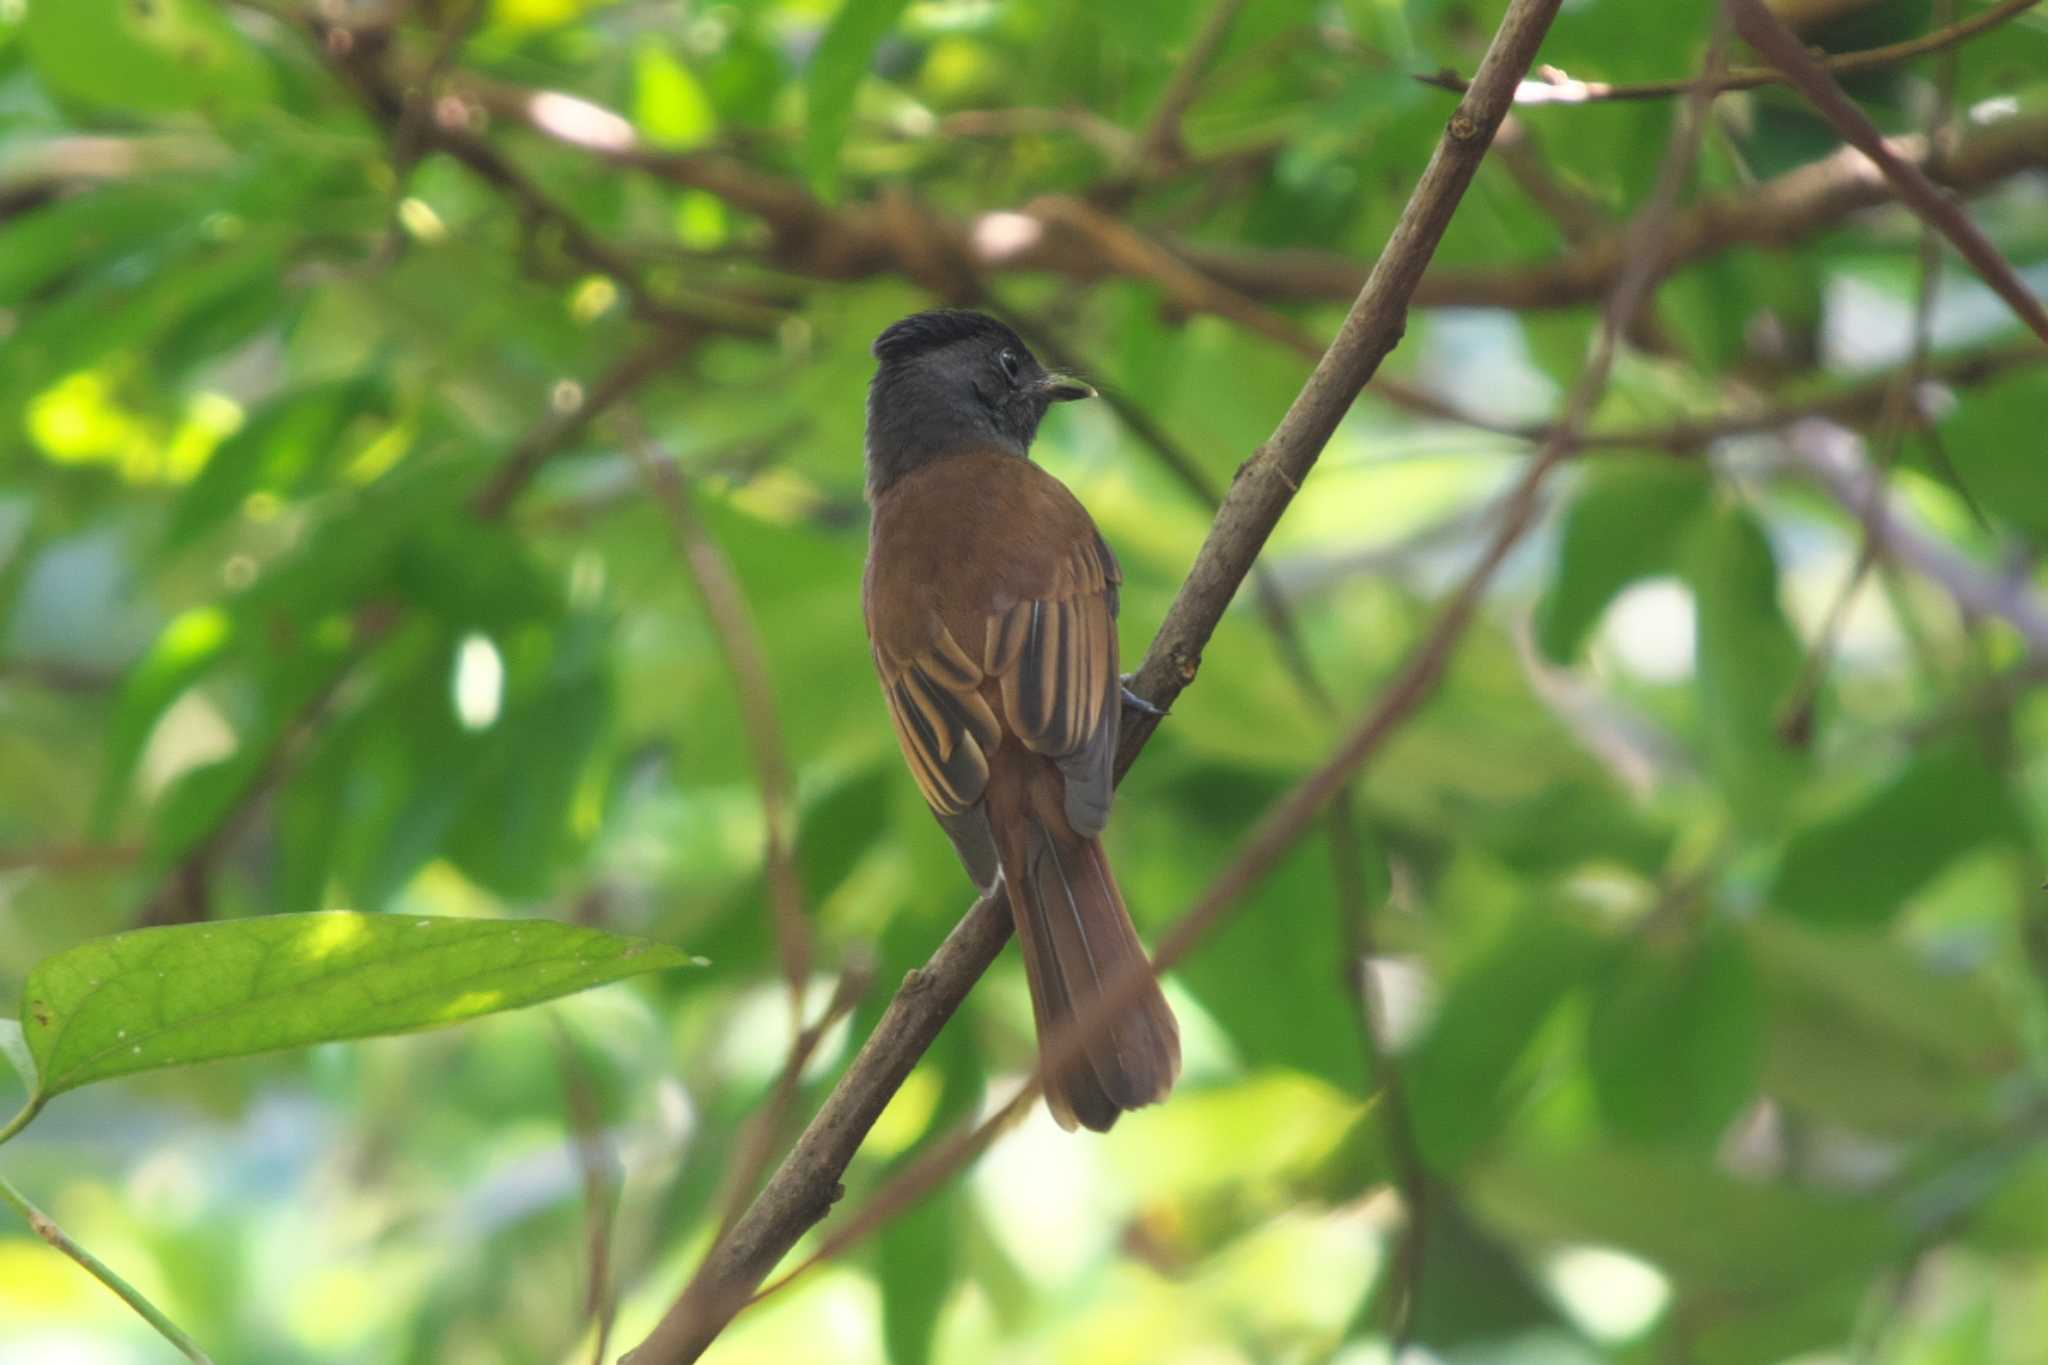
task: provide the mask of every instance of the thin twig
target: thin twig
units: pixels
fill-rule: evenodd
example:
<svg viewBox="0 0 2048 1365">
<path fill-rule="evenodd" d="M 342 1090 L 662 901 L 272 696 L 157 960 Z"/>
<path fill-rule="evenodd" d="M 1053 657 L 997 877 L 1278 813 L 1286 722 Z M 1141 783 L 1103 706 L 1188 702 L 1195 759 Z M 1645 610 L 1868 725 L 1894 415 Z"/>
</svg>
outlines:
<svg viewBox="0 0 2048 1365">
<path fill-rule="evenodd" d="M 465 74 L 464 94 L 505 119 L 594 157 L 712 195 L 768 224 L 773 240 L 767 262 L 782 271 L 835 281 L 901 272 L 936 241 L 984 275 L 999 272 L 1056 273 L 1082 282 L 1123 273 L 1100 252 L 1035 217 L 1029 206 L 961 219 L 918 205 L 916 243 L 906 243 L 897 222 L 871 202 L 828 207 L 797 182 L 716 155 L 664 151 L 641 145 L 630 119 L 578 96 L 512 86 Z M 1893 197 L 1884 177 L 1866 155 L 1847 148 L 1741 191 L 1708 197 L 1674 217 L 1660 247 L 1663 274 L 1741 246 L 1783 247 Z M 1424 279 L 1411 300 L 1416 307 L 1462 306 L 1541 310 L 1597 303 L 1611 287 L 1622 265 L 1621 241 L 1611 232 L 1557 257 L 1529 262 L 1437 269 Z M 1209 279 L 1262 302 L 1353 299 L 1365 283 L 1367 268 L 1352 256 L 1331 252 L 1162 241 L 1161 246 Z M 1958 192 L 1975 192 L 2048 163 L 2048 114 L 2021 114 L 1972 129 L 1927 169 L 1945 186 Z M 1890 144 L 1897 155 L 1911 161 L 1931 160 L 1923 139 L 1907 137 Z"/>
<path fill-rule="evenodd" d="M 611 1242 L 619 1188 L 617 1155 L 604 1129 L 590 1070 L 570 1033 L 556 1018 L 555 1029 L 566 1107 L 582 1179 L 586 1216 L 586 1243 L 588 1263 L 584 1312 L 594 1329 L 593 1365 L 605 1365 L 618 1302 L 611 1273 Z"/>
<path fill-rule="evenodd" d="M 75 874 L 118 873 L 130 870 L 141 858 L 146 850 L 137 845 L 64 844 L 0 849 L 0 873 L 28 870 L 54 875 Z"/>
<path fill-rule="evenodd" d="M 1941 231 L 1986 282 L 2039 337 L 2048 342 L 2048 314 L 2002 254 L 1958 206 L 1945 197 L 1919 166 L 1895 153 L 1881 133 L 1841 89 L 1827 70 L 1760 0 L 1722 0 L 1739 34 L 1774 63 L 1829 123 L 1876 164 L 1908 207 Z"/>
<path fill-rule="evenodd" d="M 1751 185 L 1698 199 L 1673 218 L 1657 249 L 1660 276 L 1744 246 L 1778 250 L 1825 230 L 1856 212 L 1894 201 L 1894 192 L 1874 160 L 1852 146 Z M 1440 268 L 1429 272 L 1412 300 L 1417 307 L 1488 307 L 1532 311 L 1577 307 L 1601 300 L 1625 262 L 1620 235 L 1611 232 L 1564 253 L 1533 261 Z M 1266 302 L 1348 298 L 1365 276 L 1361 262 L 1341 254 L 1311 249 L 1259 248 L 1168 242 L 1174 253 L 1216 281 Z M 1888 141 L 1895 157 L 1923 167 L 1939 184 L 1959 193 L 1978 192 L 2024 171 L 2048 167 L 2048 115 L 2031 112 L 1976 126 L 1937 155 L 1922 136 L 1903 136 Z M 1085 256 L 1047 252 L 1021 255 L 1013 268 L 1086 272 L 1095 265 Z"/>
<path fill-rule="evenodd" d="M 1883 492 L 1855 434 L 1828 422 L 1814 421 L 1795 426 L 1785 446 L 1796 464 L 1840 505 L 1863 522 L 1882 553 L 1940 585 L 1965 612 L 2004 620 L 2021 637 L 2031 660 L 2048 660 L 2048 601 L 2033 590 L 2025 575 L 2000 574 L 1976 562 L 1920 523 L 1902 503 Z"/>
<path fill-rule="evenodd" d="M 737 1141 L 737 1153 L 728 1170 L 719 1204 L 721 1211 L 716 1237 L 723 1237 L 743 1213 L 758 1188 L 761 1176 L 780 1145 L 797 1097 L 802 1074 L 828 1031 L 855 1009 L 873 982 L 874 964 L 871 954 L 852 953 L 826 1006 L 815 1021 L 801 1029 L 793 1041 L 767 1102 L 750 1115 Z"/>
<path fill-rule="evenodd" d="M 1933 310 L 1939 286 L 1941 261 L 1939 237 L 1932 223 L 1922 221 L 1918 237 L 1919 280 L 1911 326 L 1910 354 L 1885 400 L 1880 440 L 1879 477 L 1873 484 L 1873 496 L 1883 496 L 1885 476 L 1895 465 L 1908 427 L 1922 425 L 1917 414 L 1917 392 L 1924 377 L 1932 341 Z M 1811 743 L 1821 689 L 1838 653 L 1850 607 L 1876 561 L 1880 549 L 1866 517 L 1854 563 L 1837 590 L 1780 715 L 1777 729 L 1785 743 L 1802 749 Z M 1931 149 L 1941 147 L 1953 106 L 1957 66 L 1954 48 L 1942 52 L 1936 84 L 1936 98 L 1926 129 Z M 1945 27 L 1953 21 L 1955 0 L 1937 0 L 1937 22 Z M 1985 520 L 1957 474 L 1951 479 L 1981 523 Z M 1938 449 L 1930 431 L 1930 449 Z"/>
<path fill-rule="evenodd" d="M 125 1302 L 194 1365 L 212 1365 L 211 1359 L 201 1347 L 160 1309 L 113 1270 L 75 1242 L 55 1223 L 4 1177 L 0 1177 L 0 1202 L 14 1209 L 43 1241 L 57 1251 L 73 1260 Z"/>
<path fill-rule="evenodd" d="M 1819 57 L 1816 62 L 1831 75 L 1850 75 L 1900 64 L 1928 54 L 1948 50 L 2037 6 L 2042 0 L 2007 0 L 1962 21 L 1942 25 L 1919 37 L 1878 47 Z M 1697 84 L 1696 78 L 1624 84 L 1573 80 L 1557 68 L 1544 67 L 1539 72 L 1540 79 L 1526 82 L 1517 93 L 1517 104 L 1580 104 L 1606 101 L 1662 99 L 1683 96 Z M 1787 76 L 1773 67 L 1733 67 L 1713 83 L 1715 93 L 1745 90 L 1787 82 Z M 1414 76 L 1420 83 L 1457 93 L 1465 88 L 1464 78 L 1449 70 Z"/>
<path fill-rule="evenodd" d="M 801 1035 L 803 1000 L 811 969 L 812 949 L 803 889 L 795 858 L 796 823 L 791 772 L 783 740 L 765 648 L 733 565 L 695 511 L 671 460 L 661 454 L 635 409 L 627 404 L 616 415 L 646 488 L 663 511 L 675 548 L 700 596 L 735 686 L 742 720 L 759 779 L 765 830 L 764 868 L 774 931 L 790 1001 L 792 1036 Z"/>
<path fill-rule="evenodd" d="M 1183 160 L 1186 151 L 1182 133 L 1182 119 L 1197 97 L 1201 80 L 1223 45 L 1244 6 L 1245 0 L 1217 0 L 1166 86 L 1140 140 L 1141 154 L 1164 166 Z"/>
<path fill-rule="evenodd" d="M 1328 352 L 1276 431 L 1233 486 L 1179 597 L 1137 674 L 1140 693 L 1167 705 L 1193 677 L 1195 660 L 1295 489 L 1351 403 L 1401 334 L 1409 298 L 1509 104 L 1514 83 L 1526 69 L 1561 0 L 1513 0 L 1476 79 L 1410 200 L 1367 289 L 1360 294 Z M 874 1120 L 1009 936 L 1007 909 L 987 898 L 977 902 L 922 971 L 913 972 L 841 1080 L 754 1203 L 712 1251 L 647 1340 L 627 1358 L 641 1365 L 668 1365 L 698 1357 L 801 1234 L 825 1215 L 842 1191 L 838 1181 Z M 1118 773 L 1126 771 L 1152 731 L 1150 725 L 1132 724 L 1118 756 Z"/>
</svg>

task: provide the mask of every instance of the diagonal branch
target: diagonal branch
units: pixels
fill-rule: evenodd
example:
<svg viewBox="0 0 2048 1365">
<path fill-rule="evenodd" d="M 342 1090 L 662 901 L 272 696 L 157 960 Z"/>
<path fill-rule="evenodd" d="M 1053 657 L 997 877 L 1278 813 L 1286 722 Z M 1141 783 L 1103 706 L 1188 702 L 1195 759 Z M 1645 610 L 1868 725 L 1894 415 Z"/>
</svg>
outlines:
<svg viewBox="0 0 2048 1365">
<path fill-rule="evenodd" d="M 1815 108 L 1850 142 L 1873 161 L 1908 207 L 1945 235 L 1986 282 L 2040 338 L 2048 342 L 2048 313 L 2000 252 L 1959 207 L 1944 196 L 1920 167 L 1897 155 L 1865 114 L 1849 99 L 1825 68 L 1759 0 L 1723 0 L 1723 5 L 1740 35 L 1777 65 Z"/>
<path fill-rule="evenodd" d="M 1648 252 L 1637 252 L 1607 301 L 1593 351 L 1568 397 L 1563 417 L 1508 496 L 1504 513 L 1488 543 L 1422 642 L 1325 763 L 1296 786 L 1263 818 L 1231 864 L 1165 937 L 1154 959 L 1154 973 L 1163 972 L 1181 960 L 1267 876 L 1396 731 L 1435 693 L 1496 572 L 1536 520 L 1542 483 L 1570 456 L 1575 436 L 1605 391 L 1623 327 L 1639 308 L 1654 279 Z M 814 1253 L 765 1292 L 771 1292 L 846 1249 L 928 1192 L 985 1149 L 1024 1112 L 1047 1076 L 1074 1062 L 1097 1033 L 1148 984 L 1150 974 L 1126 971 L 1075 1017 L 1073 1027 L 1043 1053 L 1030 1081 L 989 1119 L 949 1137 L 874 1196 L 867 1206 L 828 1236 Z M 1675 129 L 1653 197 L 1627 229 L 1631 240 L 1647 245 L 1661 231 L 1692 169 L 1705 127 L 1712 86 L 1704 82 Z M 1719 70 L 1724 40 L 1717 34 L 1707 69 Z"/>
<path fill-rule="evenodd" d="M 790 768 L 777 714 L 765 648 L 730 560 L 698 517 L 672 461 L 660 458 L 642 419 L 630 405 L 622 405 L 615 419 L 624 431 L 644 484 L 664 513 L 675 546 L 704 605 L 734 683 L 746 736 L 753 755 L 761 790 L 765 833 L 764 865 L 774 931 L 791 1002 L 793 1036 L 803 1034 L 803 996 L 810 975 L 812 950 L 802 887 L 795 860 L 795 819 Z"/>
<path fill-rule="evenodd" d="M 1183 589 L 1138 673 L 1138 689 L 1167 705 L 1191 681 L 1201 650 L 1290 498 L 1359 392 L 1402 333 L 1409 298 L 1510 103 L 1515 84 L 1527 68 L 1561 0 L 1513 0 L 1474 82 L 1407 205 L 1367 288 L 1359 295 L 1336 338 L 1275 433 L 1239 474 Z M 924 968 L 911 974 L 853 1063 L 754 1204 L 716 1245 L 652 1334 L 628 1359 L 640 1365 L 663 1365 L 697 1358 L 805 1230 L 823 1218 L 842 1191 L 838 1181 L 876 1118 L 959 1003 L 1000 950 L 1010 930 L 1005 907 L 987 898 L 975 905 Z M 1141 720 L 1129 728 L 1118 757 L 1118 774 L 1126 771 L 1154 728 Z"/>
<path fill-rule="evenodd" d="M 1197 97 L 1201 80 L 1222 47 L 1245 4 L 1245 0 L 1218 0 L 1173 74 L 1154 111 L 1140 142 L 1142 153 L 1165 165 L 1184 159 L 1186 150 L 1182 135 L 1182 119 Z"/>
</svg>

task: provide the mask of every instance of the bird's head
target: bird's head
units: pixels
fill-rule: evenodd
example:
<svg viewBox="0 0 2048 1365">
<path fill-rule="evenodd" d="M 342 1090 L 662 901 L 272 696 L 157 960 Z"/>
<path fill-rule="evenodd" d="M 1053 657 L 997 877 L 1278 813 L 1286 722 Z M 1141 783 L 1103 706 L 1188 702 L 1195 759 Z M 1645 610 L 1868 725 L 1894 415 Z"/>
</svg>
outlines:
<svg viewBox="0 0 2048 1365">
<path fill-rule="evenodd" d="M 978 312 L 948 309 L 918 313 L 889 326 L 872 347 L 879 364 L 869 391 L 866 446 L 869 492 L 873 496 L 914 468 L 949 455 L 995 449 L 1024 456 L 1050 403 L 1094 396 L 1095 391 L 1083 381 L 1046 370 L 1015 331 L 1002 321 Z"/>
</svg>

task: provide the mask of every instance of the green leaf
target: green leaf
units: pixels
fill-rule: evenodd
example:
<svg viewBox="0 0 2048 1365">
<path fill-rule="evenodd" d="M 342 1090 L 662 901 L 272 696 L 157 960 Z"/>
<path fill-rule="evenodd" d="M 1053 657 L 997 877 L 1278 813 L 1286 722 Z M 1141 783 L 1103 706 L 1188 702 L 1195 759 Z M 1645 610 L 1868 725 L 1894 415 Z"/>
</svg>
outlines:
<svg viewBox="0 0 2048 1365">
<path fill-rule="evenodd" d="M 22 1024 L 44 1099 L 104 1078 L 309 1044 L 432 1028 L 531 1004 L 637 974 L 691 964 L 696 960 L 669 945 L 543 920 L 485 920 L 324 912 L 144 929 L 86 942 L 42 961 L 27 977 Z"/>
<path fill-rule="evenodd" d="M 1473 1168 L 1466 1189 L 1489 1223 L 1519 1238 L 1541 1242 L 1609 1244 L 1635 1252 L 1656 1263 L 1688 1289 L 1739 1295 L 1776 1295 L 1876 1266 L 1904 1246 L 1906 1230 L 1878 1203 L 1802 1188 L 1759 1184 L 1733 1178 L 1714 1168 L 1710 1156 L 1586 1146 L 1569 1152 L 1522 1156 Z"/>
<path fill-rule="evenodd" d="M 149 737 L 165 710 L 234 645 L 235 621 L 219 607 L 201 607 L 185 611 L 164 627 L 149 652 L 125 679 L 107 733 L 105 764 L 93 810 L 93 826 L 103 837 L 110 829 Z"/>
<path fill-rule="evenodd" d="M 1574 657 L 1612 599 L 1633 581 L 1676 569 L 1676 552 L 1690 523 L 1706 506 L 1711 483 L 1705 464 L 1644 457 L 1603 461 L 1582 480 L 1562 518 L 1553 578 L 1537 608 L 1535 624 L 1537 644 L 1554 662 L 1567 663 Z"/>
<path fill-rule="evenodd" d="M 239 33 L 217 9 L 200 0 L 47 0 L 29 5 L 24 39 L 38 75 L 52 90 L 96 104 L 134 110 L 160 112 L 245 105 L 264 98 L 269 92 L 268 72 Z"/>
<path fill-rule="evenodd" d="M 1501 941 L 1453 980 L 1432 1026 L 1408 1060 L 1406 1078 L 1416 1134 L 1428 1162 L 1441 1172 L 1455 1171 L 1506 1124 L 1515 1099 L 1513 1079 L 1538 1030 L 1563 999 L 1592 973 L 1605 944 L 1574 922 L 1539 910 L 1521 913 Z"/>
<path fill-rule="evenodd" d="M 294 491 L 318 470 L 339 468 L 343 462 L 342 437 L 347 428 L 370 413 L 383 413 L 390 405 L 388 383 L 382 375 L 368 375 L 298 387 L 268 400 L 251 415 L 241 429 L 216 448 L 197 477 L 181 497 L 162 541 L 166 550 L 180 549 L 233 512 L 250 492 L 261 490 L 283 493 Z"/>
<path fill-rule="evenodd" d="M 1588 1020 L 1587 1060 L 1601 1114 L 1615 1135 L 1646 1142 L 1712 1140 L 1754 1092 L 1761 1065 L 1763 1034 L 1756 973 L 1744 940 L 1732 931 L 1715 926 L 1694 941 L 1676 944 L 1641 942 L 1620 959 L 1596 991 Z"/>
<path fill-rule="evenodd" d="M 1954 744 L 1917 756 L 1893 781 L 1845 812 L 1796 832 L 1791 840 L 1770 891 L 1770 903 L 1778 909 L 1819 923 L 1874 924 L 1890 919 L 1904 902 L 1954 860 L 1978 844 L 2015 828 L 2015 818 L 2002 783 L 1987 767 L 1973 744 Z"/>
<path fill-rule="evenodd" d="M 877 47 L 905 8 L 908 0 L 846 0 L 833 18 L 820 41 L 807 73 L 807 122 L 803 157 L 808 175 L 821 192 L 829 193 L 836 181 L 838 155 L 851 126 L 855 96 L 872 63 Z"/>
<path fill-rule="evenodd" d="M 1763 1078 L 1764 1090 L 1796 1108 L 1867 1131 L 1910 1135 L 1988 1119 L 1998 1084 L 2018 1062 L 2022 1051 L 2016 1025 L 1986 983 L 1975 974 L 1937 971 L 1905 946 L 1875 933 L 1811 929 L 1789 919 L 1765 917 L 1744 926 L 1770 1020 Z"/>
<path fill-rule="evenodd" d="M 634 120 L 649 143 L 674 150 L 687 150 L 704 145 L 717 133 L 717 117 L 711 99 L 693 72 L 677 60 L 656 40 L 642 43 L 634 53 L 635 93 Z"/>
<path fill-rule="evenodd" d="M 960 1188 L 956 1182 L 919 1201 L 885 1227 L 876 1245 L 877 1277 L 882 1296 L 882 1326 L 890 1365 L 925 1365 L 931 1358 L 933 1335 L 941 1309 L 959 1271 L 959 1216 Z"/>
<path fill-rule="evenodd" d="M 1802 648 L 1780 605 L 1776 562 L 1762 530 L 1747 510 L 1727 507 L 1699 525 L 1686 549 L 1687 576 L 1696 601 L 1696 690 L 1700 715 L 1700 747 L 1732 813 L 1747 829 L 1768 830 L 1778 823 L 1806 766 L 1805 754 L 1786 745 L 1779 735 L 1778 720 L 1801 667 Z"/>
</svg>

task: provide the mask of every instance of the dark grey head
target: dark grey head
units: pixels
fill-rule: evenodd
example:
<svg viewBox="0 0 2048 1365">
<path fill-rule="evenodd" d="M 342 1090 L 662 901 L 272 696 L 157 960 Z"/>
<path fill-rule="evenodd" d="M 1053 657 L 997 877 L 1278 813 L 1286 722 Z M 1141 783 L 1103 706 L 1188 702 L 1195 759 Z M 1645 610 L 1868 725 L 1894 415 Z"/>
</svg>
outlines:
<svg viewBox="0 0 2048 1365">
<path fill-rule="evenodd" d="M 1078 380 L 1047 372 L 1012 328 L 988 315 L 962 310 L 937 310 L 912 315 L 890 326 L 876 340 L 872 350 L 880 363 L 869 390 L 866 443 L 869 495 L 876 495 L 914 468 L 951 454 L 996 450 L 1024 457 L 1051 402 L 1094 396 L 1094 390 Z"/>
</svg>

